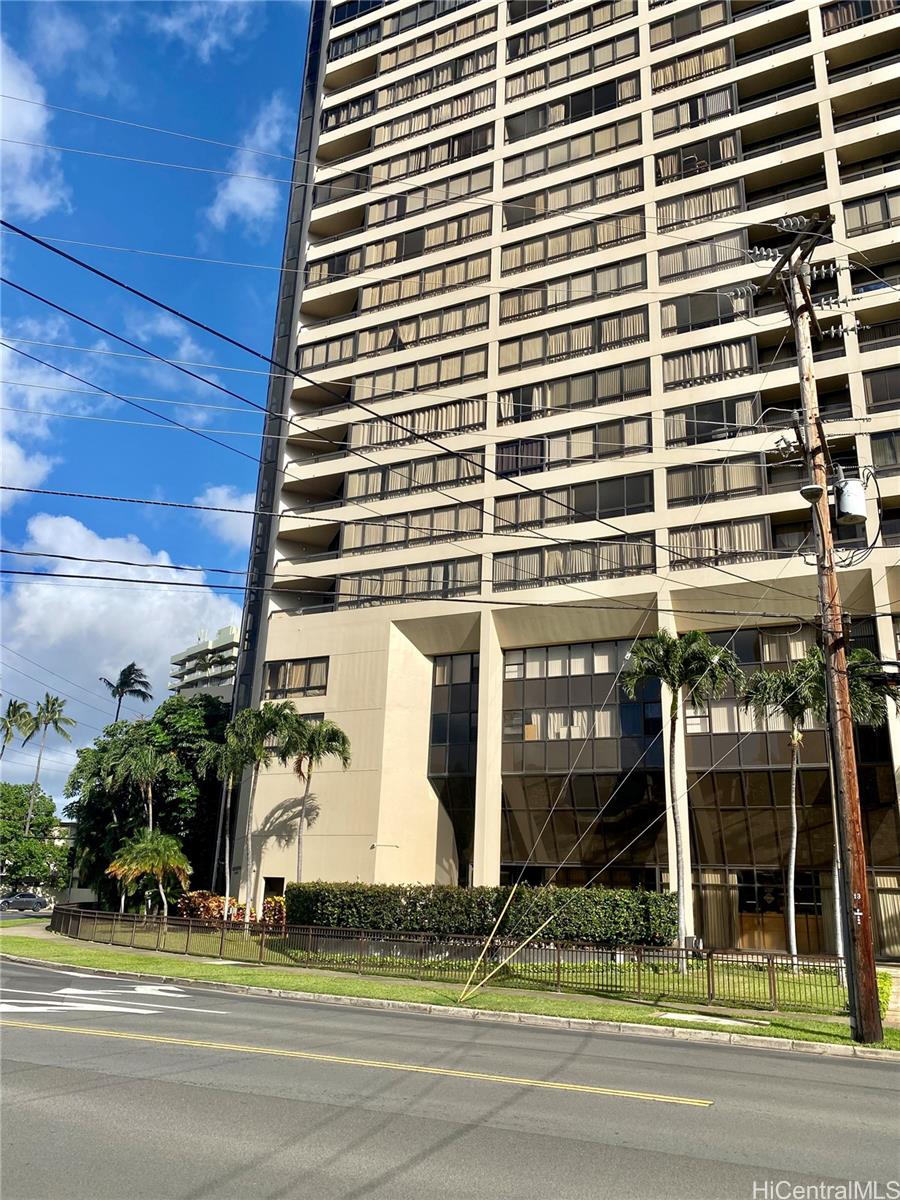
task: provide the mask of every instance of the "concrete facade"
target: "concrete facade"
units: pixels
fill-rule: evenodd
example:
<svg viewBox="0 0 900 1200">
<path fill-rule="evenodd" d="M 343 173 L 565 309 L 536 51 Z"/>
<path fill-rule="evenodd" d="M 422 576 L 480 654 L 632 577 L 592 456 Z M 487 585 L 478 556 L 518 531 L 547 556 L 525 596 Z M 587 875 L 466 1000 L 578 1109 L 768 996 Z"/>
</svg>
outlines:
<svg viewBox="0 0 900 1200">
<path fill-rule="evenodd" d="M 675 880 L 670 796 L 689 834 L 681 869 L 694 880 L 696 930 L 711 944 L 778 945 L 783 895 L 785 740 L 777 720 L 760 729 L 731 698 L 705 712 L 680 711 L 674 778 L 667 779 L 667 696 L 647 695 L 635 706 L 617 690 L 616 673 L 632 640 L 655 629 L 704 629 L 738 651 L 747 668 L 793 661 L 815 637 L 816 582 L 796 452 L 778 450 L 800 397 L 788 323 L 777 296 L 746 294 L 792 239 L 792 219 L 831 210 L 834 236 L 812 256 L 820 325 L 816 372 L 826 436 L 835 462 L 866 480 L 867 524 L 839 531 L 841 585 L 855 643 L 894 661 L 900 624 L 900 249 L 899 9 L 895 2 L 651 3 L 647 0 L 394 3 L 314 5 L 274 356 L 293 370 L 273 380 L 257 507 L 276 514 L 256 521 L 251 579 L 260 585 L 245 615 L 239 693 L 248 702 L 275 696 L 341 724 L 354 748 L 349 772 L 324 763 L 316 777 L 317 820 L 303 831 L 303 879 L 493 883 L 526 869 L 532 881 L 641 883 L 664 888 Z M 881 950 L 900 954 L 897 782 L 900 777 L 900 722 L 893 712 L 887 728 L 860 745 Z M 254 800 L 254 891 L 272 891 L 297 877 L 296 777 L 276 767 L 262 775 Z M 808 733 L 806 945 L 830 946 L 823 732 Z M 247 855 L 238 834 L 233 883 L 246 876 Z"/>
</svg>

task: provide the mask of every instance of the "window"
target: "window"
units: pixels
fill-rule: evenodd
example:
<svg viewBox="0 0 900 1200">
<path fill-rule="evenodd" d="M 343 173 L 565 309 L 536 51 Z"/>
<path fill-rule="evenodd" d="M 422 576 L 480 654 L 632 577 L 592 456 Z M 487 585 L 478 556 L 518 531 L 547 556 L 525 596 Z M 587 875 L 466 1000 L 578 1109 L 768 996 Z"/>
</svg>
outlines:
<svg viewBox="0 0 900 1200">
<path fill-rule="evenodd" d="M 736 100 L 733 86 L 729 85 L 680 100 L 653 111 L 653 132 L 655 137 L 662 137 L 675 132 L 697 126 L 719 118 L 731 115 L 736 111 Z"/>
<path fill-rule="evenodd" d="M 373 198 L 367 206 L 365 228 L 371 228 L 438 207 L 442 207 L 458 197 L 467 199 L 490 190 L 492 186 L 492 166 L 486 166 L 417 188 L 398 196 Z M 412 253 L 406 253 L 404 240 L 397 239 L 398 244 L 404 247 L 402 257 L 412 257 Z M 414 237 L 421 232 L 424 237 L 429 227 L 422 231 L 414 231 L 403 236 Z M 483 209 L 469 214 L 474 219 L 480 219 L 479 214 Z M 490 221 L 488 209 L 488 227 Z"/>
<path fill-rule="evenodd" d="M 470 4 L 474 0 L 418 0 L 418 2 L 394 15 L 384 19 L 383 25 L 384 29 L 383 36 L 386 38 L 427 23 Z"/>
<path fill-rule="evenodd" d="M 654 92 L 662 91 L 727 69 L 733 65 L 732 45 L 730 41 L 712 47 L 701 49 L 685 55 L 671 59 L 652 68 L 651 73 L 651 85 Z"/>
<path fill-rule="evenodd" d="M 503 170 L 504 183 L 508 183 L 561 170 L 578 162 L 595 159 L 612 153 L 625 147 L 639 144 L 641 140 L 641 123 L 639 117 L 633 117 L 607 126 L 537 148 L 505 160 Z"/>
<path fill-rule="evenodd" d="M 392 415 L 390 419 L 377 419 L 351 424 L 349 439 L 352 449 L 373 448 L 415 441 L 420 437 L 427 436 L 433 438 L 471 429 L 482 428 L 485 423 L 485 398 L 475 397 Z"/>
<path fill-rule="evenodd" d="M 383 6 L 388 0 L 346 0 L 348 1 L 334 7 L 331 13 L 331 24 L 332 28 Z"/>
<path fill-rule="evenodd" d="M 555 468 L 579 462 L 616 458 L 647 450 L 651 445 L 651 426 L 648 416 L 624 419 L 557 432 L 532 438 L 519 439 L 497 444 L 496 473 L 502 477 Z"/>
<path fill-rule="evenodd" d="M 692 330 L 727 323 L 740 317 L 750 315 L 750 299 L 745 296 L 733 297 L 716 292 L 703 292 L 690 296 L 686 296 L 660 302 L 662 336 L 672 335 Z"/>
<path fill-rule="evenodd" d="M 508 229 L 520 227 L 556 214 L 602 201 L 609 200 L 640 190 L 643 186 L 643 175 L 641 162 L 636 162 L 575 181 L 525 194 L 503 202 L 504 227 Z"/>
<path fill-rule="evenodd" d="M 500 424 L 530 420 L 557 411 L 564 411 L 610 403 L 635 396 L 648 395 L 650 391 L 650 373 L 649 360 L 641 359 L 635 361 L 534 384 L 527 385 L 501 392 L 498 399 L 498 420 Z"/>
<path fill-rule="evenodd" d="M 405 178 L 467 158 L 491 149 L 493 142 L 493 125 L 485 125 L 426 146 L 420 147 L 397 156 L 374 161 L 371 170 L 371 182 L 373 186 L 388 181 Z"/>
<path fill-rule="evenodd" d="M 480 589 L 480 557 L 474 557 L 385 569 L 380 571 L 343 575 L 338 578 L 335 608 L 354 608 L 387 603 L 440 598 L 476 592 Z"/>
<path fill-rule="evenodd" d="M 376 43 L 381 35 L 381 22 L 376 22 L 342 37 L 330 41 L 328 47 L 328 61 L 335 61 Z"/>
<path fill-rule="evenodd" d="M 455 385 L 467 380 L 484 378 L 487 370 L 487 349 L 482 346 L 419 361 L 356 376 L 352 382 L 353 400 L 367 402 L 371 400 L 387 398 L 395 393 L 432 389 Z"/>
<path fill-rule="evenodd" d="M 891 227 L 900 223 L 900 189 L 895 189 L 844 203 L 844 208 L 847 234 L 855 236 Z"/>
<path fill-rule="evenodd" d="M 553 583 L 604 578 L 651 572 L 655 569 L 654 547 L 650 537 L 630 536 L 624 537 L 564 543 L 493 555 L 493 590 L 499 591 L 542 586 Z"/>
<path fill-rule="evenodd" d="M 607 0 L 600 3 L 530 29 L 507 40 L 507 61 L 511 62 L 528 55 L 580 37 L 615 22 L 637 14 L 637 0 Z"/>
<path fill-rule="evenodd" d="M 745 204 L 743 180 L 738 180 L 657 202 L 658 227 L 660 231 L 668 230 L 699 222 L 728 213 L 743 211 Z"/>
<path fill-rule="evenodd" d="M 390 514 L 372 521 L 348 522 L 342 527 L 342 553 L 365 553 L 380 549 L 389 549 L 415 544 L 429 544 L 451 539 L 476 535 L 482 532 L 482 504 L 451 506 Z"/>
<path fill-rule="evenodd" d="M 665 390 L 687 387 L 720 379 L 728 379 L 752 373 L 757 369 L 756 358 L 756 343 L 752 338 L 738 341 L 712 344 L 663 356 L 663 385 Z M 667 414 L 668 421 L 673 414 Z"/>
<path fill-rule="evenodd" d="M 824 30 L 826 35 L 842 31 L 858 24 L 889 15 L 900 10 L 900 0 L 838 0 L 838 2 L 824 6 L 821 10 Z"/>
<path fill-rule="evenodd" d="M 397 68 L 415 62 L 439 52 L 445 52 L 453 47 L 494 30 L 497 25 L 497 11 L 495 7 L 471 16 L 466 16 L 435 33 L 426 34 L 402 45 L 398 48 L 383 51 L 379 56 L 376 74 L 380 77 Z"/>
<path fill-rule="evenodd" d="M 494 106 L 495 86 L 491 84 L 481 88 L 423 108 L 397 118 L 388 124 L 375 126 L 372 147 L 380 147 L 399 140 L 403 140 L 457 121 L 463 120 Z"/>
<path fill-rule="evenodd" d="M 504 246 L 501 253 L 501 274 L 541 267 L 548 263 L 589 253 L 610 246 L 623 244 L 643 237 L 645 230 L 643 208 L 637 208 L 628 212 L 570 227 L 548 234 L 538 236 Z"/>
<path fill-rule="evenodd" d="M 318 696 L 326 694 L 329 658 L 325 657 L 301 659 L 273 661 L 265 663 L 264 699 L 283 699 L 296 696 Z"/>
<path fill-rule="evenodd" d="M 759 457 L 747 456 L 719 462 L 704 463 L 672 468 L 667 471 L 667 495 L 669 508 L 697 504 L 710 500 L 748 495 L 764 494 L 766 487 L 766 477 L 764 464 Z"/>
<path fill-rule="evenodd" d="M 520 494 L 497 498 L 495 502 L 495 529 L 499 533 L 512 529 L 595 520 L 651 511 L 653 507 L 653 486 L 652 473 L 643 473 L 547 490 L 538 493 Z"/>
<path fill-rule="evenodd" d="M 500 316 L 501 323 L 525 318 L 618 295 L 645 286 L 646 281 L 645 258 L 641 256 L 635 258 L 528 288 L 501 293 Z"/>
<path fill-rule="evenodd" d="M 365 286 L 360 290 L 359 311 L 376 310 L 439 293 L 444 293 L 490 279 L 490 255 L 487 251 L 482 254 L 425 269 Z"/>
<path fill-rule="evenodd" d="M 772 545 L 768 516 L 719 524 L 699 525 L 670 531 L 669 539 L 673 569 L 682 569 L 698 565 L 746 561 L 769 557 Z"/>
<path fill-rule="evenodd" d="M 897 474 L 900 470 L 900 433 L 893 431 L 872 435 L 871 440 L 872 453 L 874 466 L 884 474 Z"/>
<path fill-rule="evenodd" d="M 465 455 L 442 455 L 398 463 L 373 466 L 364 470 L 348 473 L 346 480 L 346 498 L 348 502 L 368 498 L 378 498 L 389 495 L 403 494 L 456 484 L 476 482 L 483 480 L 483 452 L 466 450 Z"/>
<path fill-rule="evenodd" d="M 506 100 L 512 101 L 547 89 L 635 57 L 638 53 L 638 34 L 634 32 L 564 56 L 510 77 L 506 85 Z"/>
<path fill-rule="evenodd" d="M 758 431 L 760 414 L 759 396 L 754 396 L 716 400 L 667 411 L 665 415 L 666 446 L 693 445 Z"/>
<path fill-rule="evenodd" d="M 729 16 L 725 0 L 712 0 L 712 2 L 699 5 L 668 18 L 651 24 L 650 29 L 650 46 L 654 49 L 694 36 L 708 29 L 728 23 Z"/>
<path fill-rule="evenodd" d="M 896 366 L 868 372 L 863 374 L 867 411 L 872 412 L 888 410 L 900 404 L 900 366 Z"/>
<path fill-rule="evenodd" d="M 584 120 L 640 98 L 639 74 L 634 73 L 615 80 L 572 93 L 568 93 L 555 100 L 509 116 L 505 123 L 505 135 L 508 144 L 559 126 Z"/>
<path fill-rule="evenodd" d="M 647 307 L 642 307 L 594 318 L 577 323 L 531 334 L 501 342 L 499 370 L 503 372 L 594 353 L 628 344 L 646 341 L 648 337 L 647 324 Z"/>
<path fill-rule="evenodd" d="M 432 93 L 494 68 L 496 60 L 496 51 L 494 47 L 488 47 L 457 58 L 448 63 L 425 70 L 380 88 L 375 92 L 345 102 L 325 110 L 322 117 L 322 130 L 328 131 L 361 119 L 375 112 L 382 112 L 395 106 Z"/>
<path fill-rule="evenodd" d="M 713 170 L 722 165 L 736 161 L 740 155 L 740 137 L 738 133 L 731 132 L 725 134 L 709 138 L 656 155 L 656 167 L 657 181 L 660 185 Z"/>
<path fill-rule="evenodd" d="M 482 329 L 488 325 L 488 300 L 485 298 L 372 327 L 315 343 L 303 343 L 297 347 L 298 370 L 316 369 L 375 355 L 398 352 L 425 343 Z"/>
<path fill-rule="evenodd" d="M 711 272 L 750 261 L 746 230 L 742 229 L 732 233 L 726 234 L 660 251 L 658 259 L 660 281 L 666 281 Z"/>
</svg>

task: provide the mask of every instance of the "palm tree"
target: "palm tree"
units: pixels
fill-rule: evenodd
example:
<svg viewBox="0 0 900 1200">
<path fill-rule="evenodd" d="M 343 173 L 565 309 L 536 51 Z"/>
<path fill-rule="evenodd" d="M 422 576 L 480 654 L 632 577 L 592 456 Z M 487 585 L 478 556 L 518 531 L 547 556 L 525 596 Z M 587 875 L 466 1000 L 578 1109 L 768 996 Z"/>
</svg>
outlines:
<svg viewBox="0 0 900 1200">
<path fill-rule="evenodd" d="M 127 842 L 122 846 L 107 869 L 107 874 L 118 881 L 124 890 L 135 883 L 144 875 L 151 875 L 156 881 L 162 902 L 164 921 L 168 915 L 168 903 L 164 885 L 167 879 L 172 877 L 186 888 L 192 869 L 184 854 L 178 838 L 160 831 L 146 829 L 141 834 Z"/>
<path fill-rule="evenodd" d="M 622 674 L 621 682 L 628 696 L 633 699 L 641 685 L 654 678 L 667 687 L 670 693 L 668 762 L 670 795 L 667 800 L 672 816 L 675 843 L 678 926 L 678 947 L 684 948 L 687 928 L 687 903 L 690 881 L 683 878 L 683 833 L 680 812 L 674 792 L 677 723 L 682 696 L 693 705 L 702 706 L 710 700 L 720 698 L 729 685 L 739 686 L 744 677 L 737 658 L 731 650 L 714 644 L 704 631 L 690 631 L 676 637 L 665 630 L 659 630 L 651 636 L 641 641 L 632 648 L 629 665 Z"/>
<path fill-rule="evenodd" d="M 300 716 L 293 725 L 292 736 L 287 739 L 286 747 L 292 756 L 296 755 L 294 769 L 299 779 L 305 783 L 298 826 L 297 861 L 297 883 L 302 879 L 303 835 L 308 822 L 308 812 L 313 769 L 319 767 L 327 758 L 336 758 L 345 771 L 351 764 L 351 744 L 345 732 L 335 723 L 329 720 L 309 721 Z"/>
<path fill-rule="evenodd" d="M 105 677 L 99 677 L 99 681 L 104 684 L 116 701 L 115 721 L 118 722 L 123 698 L 130 697 L 146 702 L 152 700 L 152 694 L 146 674 L 135 662 L 131 662 L 122 669 L 114 682 Z"/>
<path fill-rule="evenodd" d="M 743 708 L 752 708 L 758 720 L 764 721 L 770 712 L 780 713 L 790 722 L 791 762 L 790 791 L 790 836 L 787 873 L 786 904 L 788 951 L 794 959 L 797 955 L 796 920 L 796 864 L 798 833 L 796 786 L 804 726 L 812 713 L 823 724 L 829 721 L 824 653 L 820 647 L 812 646 L 804 657 L 786 669 L 762 670 L 754 673 L 748 681 L 742 699 Z M 851 651 L 847 658 L 847 671 L 852 721 L 856 724 L 877 727 L 887 723 L 887 696 L 898 702 L 890 684 L 881 681 L 883 675 L 879 661 L 870 651 L 861 648 Z M 839 919 L 836 923 L 839 937 Z"/>
<path fill-rule="evenodd" d="M 252 851 L 253 805 L 260 769 L 270 763 L 274 756 L 285 762 L 296 725 L 296 712 L 289 701 L 276 702 L 266 701 L 257 709 L 246 709 L 238 712 L 231 722 L 226 738 L 230 735 L 243 750 L 246 763 L 251 772 L 250 786 L 248 796 L 244 841 L 246 861 L 246 895 L 244 911 L 244 926 L 249 926 L 253 895 L 254 871 Z"/>
<path fill-rule="evenodd" d="M 34 806 L 38 794 L 42 759 L 47 737 L 48 730 L 52 728 L 55 733 L 67 741 L 72 741 L 68 729 L 77 725 L 75 720 L 64 715 L 65 700 L 49 693 L 45 693 L 44 701 L 37 702 L 34 713 L 28 713 L 21 728 L 25 734 L 23 746 L 40 730 L 41 736 L 34 779 L 30 793 L 24 832 L 27 838 L 30 830 Z"/>
<path fill-rule="evenodd" d="M 17 734 L 26 734 L 30 728 L 31 712 L 26 702 L 13 699 L 9 699 L 7 705 L 6 712 L 0 718 L 0 760 L 8 745 Z"/>
<path fill-rule="evenodd" d="M 225 740 L 221 743 L 207 742 L 198 758 L 198 769 L 205 774 L 212 772 L 222 782 L 222 792 L 220 812 L 224 830 L 224 877 L 223 920 L 228 921 L 231 879 L 230 852 L 231 817 L 231 801 L 249 764 L 244 747 L 235 739 L 229 725 L 225 733 Z M 213 868 L 213 887 L 215 886 L 216 862 Z"/>
<path fill-rule="evenodd" d="M 227 654 L 213 650 L 207 650 L 198 655 L 194 661 L 194 668 L 203 672 L 208 677 L 212 674 L 217 673 L 218 669 L 234 662 Z"/>
<path fill-rule="evenodd" d="M 156 748 L 147 744 L 130 745 L 114 765 L 114 779 L 117 784 L 128 783 L 139 791 L 145 803 L 148 829 L 152 831 L 154 826 L 153 799 L 153 789 L 166 775 L 169 760 L 173 755 L 160 753 Z"/>
</svg>

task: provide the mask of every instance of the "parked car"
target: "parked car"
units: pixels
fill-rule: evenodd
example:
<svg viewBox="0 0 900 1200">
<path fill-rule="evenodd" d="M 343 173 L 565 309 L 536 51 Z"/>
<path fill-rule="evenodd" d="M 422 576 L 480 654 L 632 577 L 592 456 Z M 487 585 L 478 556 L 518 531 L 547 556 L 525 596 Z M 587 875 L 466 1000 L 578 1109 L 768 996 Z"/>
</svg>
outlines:
<svg viewBox="0 0 900 1200">
<path fill-rule="evenodd" d="M 47 898 L 34 892 L 20 892 L 0 899 L 0 911 L 12 910 L 39 911 L 48 907 L 50 903 Z"/>
</svg>

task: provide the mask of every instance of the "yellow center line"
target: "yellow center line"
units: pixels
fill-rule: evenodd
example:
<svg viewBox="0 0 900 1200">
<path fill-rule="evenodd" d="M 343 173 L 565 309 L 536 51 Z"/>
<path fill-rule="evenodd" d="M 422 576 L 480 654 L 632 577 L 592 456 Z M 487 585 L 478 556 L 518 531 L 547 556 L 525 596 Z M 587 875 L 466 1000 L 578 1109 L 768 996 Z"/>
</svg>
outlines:
<svg viewBox="0 0 900 1200">
<path fill-rule="evenodd" d="M 591 1085 L 467 1071 L 457 1069 L 398 1062 L 346 1057 L 304 1051 L 117 1031 L 12 1020 L 1 1020 L 0 1026 L 46 1031 L 85 1036 L 137 1041 L 155 1044 L 297 1059 L 347 1066 L 362 1067 L 543 1089 L 648 1101 L 703 1108 L 712 1107 L 713 1100 L 610 1088 Z"/>
</svg>

